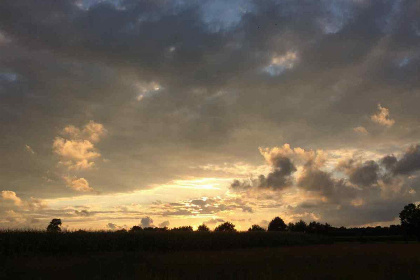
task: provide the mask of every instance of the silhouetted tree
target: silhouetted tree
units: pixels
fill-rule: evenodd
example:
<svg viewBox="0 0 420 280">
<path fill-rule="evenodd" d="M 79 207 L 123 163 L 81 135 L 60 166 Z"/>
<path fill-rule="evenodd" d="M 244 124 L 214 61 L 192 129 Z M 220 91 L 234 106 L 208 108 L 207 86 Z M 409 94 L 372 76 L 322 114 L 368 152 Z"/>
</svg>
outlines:
<svg viewBox="0 0 420 280">
<path fill-rule="evenodd" d="M 47 227 L 47 231 L 50 232 L 61 232 L 61 227 L 60 227 L 62 224 L 61 219 L 52 219 L 50 223 Z"/>
<path fill-rule="evenodd" d="M 143 230 L 142 227 L 138 226 L 133 226 L 129 231 L 129 232 L 133 233 L 142 231 Z"/>
<path fill-rule="evenodd" d="M 255 224 L 251 226 L 248 230 L 250 232 L 254 232 L 258 231 L 261 232 L 265 232 L 265 229 L 258 225 Z"/>
<path fill-rule="evenodd" d="M 287 227 L 284 221 L 279 217 L 275 217 L 269 224 L 268 229 L 268 231 L 285 231 Z"/>
<path fill-rule="evenodd" d="M 211 230 L 204 224 L 203 224 L 199 226 L 198 227 L 197 231 L 202 232 L 208 232 Z"/>
<path fill-rule="evenodd" d="M 401 225 L 405 232 L 409 235 L 415 235 L 420 241 L 420 204 L 416 205 L 412 203 L 406 205 L 399 215 L 401 221 Z"/>
<path fill-rule="evenodd" d="M 306 232 L 307 228 L 307 225 L 305 221 L 301 220 L 297 222 L 294 225 L 294 227 L 293 231 L 298 232 Z"/>
<path fill-rule="evenodd" d="M 236 232 L 235 227 L 235 225 L 229 222 L 224 222 L 226 223 L 220 224 L 220 225 L 216 227 L 214 231 L 219 232 Z"/>
<path fill-rule="evenodd" d="M 175 231 L 188 232 L 193 232 L 193 228 L 190 226 L 182 226 L 180 227 L 175 227 L 171 229 L 171 231 Z"/>
</svg>

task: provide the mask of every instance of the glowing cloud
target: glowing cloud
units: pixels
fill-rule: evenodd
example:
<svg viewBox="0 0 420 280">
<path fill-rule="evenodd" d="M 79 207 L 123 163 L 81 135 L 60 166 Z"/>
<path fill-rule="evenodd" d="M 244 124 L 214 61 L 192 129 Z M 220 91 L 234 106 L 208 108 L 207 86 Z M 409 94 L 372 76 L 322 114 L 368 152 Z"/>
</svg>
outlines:
<svg viewBox="0 0 420 280">
<path fill-rule="evenodd" d="M 71 125 L 64 128 L 62 134 L 67 136 L 71 139 L 66 139 L 62 137 L 55 137 L 53 144 L 53 150 L 61 159 L 60 163 L 66 166 L 71 170 L 78 170 L 89 169 L 94 166 L 94 160 L 100 157 L 101 155 L 95 148 L 93 143 L 99 142 L 101 138 L 106 132 L 102 124 L 99 124 L 91 121 L 81 129 Z"/>
<path fill-rule="evenodd" d="M 281 56 L 274 56 L 271 61 L 271 62 L 268 66 L 264 68 L 264 71 L 268 73 L 273 76 L 277 76 L 281 74 L 286 70 L 293 68 L 298 58 L 296 52 L 292 52 L 290 51 L 285 54 Z"/>
<path fill-rule="evenodd" d="M 381 106 L 381 104 L 378 104 L 378 108 L 379 112 L 371 116 L 371 120 L 374 122 L 384 126 L 390 127 L 395 124 L 395 120 L 390 118 L 389 113 L 389 109 L 386 108 Z"/>
<path fill-rule="evenodd" d="M 6 200 L 9 200 L 13 201 L 16 206 L 21 206 L 23 205 L 23 201 L 17 196 L 15 192 L 6 190 L 4 191 L 2 191 L 1 194 L 2 198 Z"/>
<path fill-rule="evenodd" d="M 80 192 L 89 192 L 93 191 L 93 188 L 90 187 L 88 181 L 84 178 L 78 178 L 64 177 L 64 179 L 69 187 L 74 190 Z"/>
</svg>

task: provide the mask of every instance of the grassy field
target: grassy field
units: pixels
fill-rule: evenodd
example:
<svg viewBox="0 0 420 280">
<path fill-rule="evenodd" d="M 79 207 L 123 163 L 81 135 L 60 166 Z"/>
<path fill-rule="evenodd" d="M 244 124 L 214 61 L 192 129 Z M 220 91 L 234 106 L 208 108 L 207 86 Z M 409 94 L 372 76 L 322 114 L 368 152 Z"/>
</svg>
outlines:
<svg viewBox="0 0 420 280">
<path fill-rule="evenodd" d="M 150 251 L 176 251 L 197 250 L 201 251 L 212 250 L 220 250 L 246 248 L 261 247 L 273 247 L 297 245 L 323 244 L 332 242 L 331 238 L 323 236 L 299 233 L 279 232 L 234 232 L 230 233 L 210 232 L 150 232 L 144 231 L 137 233 L 99 232 L 79 232 L 51 233 L 39 231 L 5 231 L 0 233 L 0 255 L 10 256 L 14 255 L 47 254 L 73 254 L 114 252 L 121 251 L 127 252 Z"/>
<path fill-rule="evenodd" d="M 111 232 L 78 232 L 50 233 L 38 231 L 2 231 L 0 235 L 0 279 L 232 279 L 416 279 L 420 279 L 420 243 L 413 241 L 407 244 L 402 236 L 371 236 L 331 237 L 309 234 L 285 232 L 238 232 L 234 233 L 200 232 L 150 232 L 144 231 L 137 233 Z"/>
<path fill-rule="evenodd" d="M 79 255 L 43 256 L 23 256 L 3 257 L 0 273 L 0 279 L 156 279 L 370 279 L 420 279 L 420 244 L 370 244 L 342 243 L 341 244 L 294 246 L 275 248 L 259 248 L 213 251 L 146 252 L 130 252 L 96 253 Z"/>
</svg>

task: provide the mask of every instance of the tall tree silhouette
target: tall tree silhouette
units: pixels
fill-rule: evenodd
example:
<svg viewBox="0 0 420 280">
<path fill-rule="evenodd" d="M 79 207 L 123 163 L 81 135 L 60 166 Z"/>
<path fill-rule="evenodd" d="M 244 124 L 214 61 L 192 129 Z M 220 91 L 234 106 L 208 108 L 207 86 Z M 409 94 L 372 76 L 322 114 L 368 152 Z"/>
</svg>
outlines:
<svg viewBox="0 0 420 280">
<path fill-rule="evenodd" d="M 406 205 L 399 215 L 401 222 L 401 224 L 406 233 L 410 235 L 415 235 L 420 241 L 420 204 L 416 205 L 412 203 Z"/>
<path fill-rule="evenodd" d="M 269 231 L 285 231 L 287 227 L 284 221 L 280 217 L 276 217 L 269 223 L 268 230 Z"/>
</svg>

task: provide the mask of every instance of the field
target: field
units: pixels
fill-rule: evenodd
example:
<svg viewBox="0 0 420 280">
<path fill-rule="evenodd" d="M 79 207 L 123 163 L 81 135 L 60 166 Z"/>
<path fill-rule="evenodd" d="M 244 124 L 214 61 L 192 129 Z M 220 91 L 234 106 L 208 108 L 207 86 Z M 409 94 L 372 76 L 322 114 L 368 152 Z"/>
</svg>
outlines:
<svg viewBox="0 0 420 280">
<path fill-rule="evenodd" d="M 420 279 L 420 244 L 334 244 L 330 245 L 316 245 L 275 248 L 259 248 L 201 252 L 195 251 L 163 252 L 148 252 L 128 253 L 120 252 L 84 255 L 15 257 L 5 259 L 3 263 L 5 267 L 1 275 L 5 279 L 399 279 Z"/>
<path fill-rule="evenodd" d="M 123 233 L 91 232 L 52 234 L 41 232 L 1 232 L 0 237 L 0 279 L 169 279 L 371 279 L 420 279 L 420 243 L 412 241 L 406 243 L 395 237 L 388 240 L 384 238 L 364 239 L 365 244 L 354 238 L 338 242 L 326 237 L 305 234 L 285 233 L 178 233 L 170 232 L 133 234 Z"/>
</svg>

